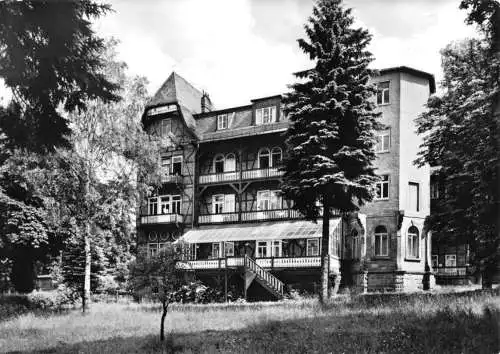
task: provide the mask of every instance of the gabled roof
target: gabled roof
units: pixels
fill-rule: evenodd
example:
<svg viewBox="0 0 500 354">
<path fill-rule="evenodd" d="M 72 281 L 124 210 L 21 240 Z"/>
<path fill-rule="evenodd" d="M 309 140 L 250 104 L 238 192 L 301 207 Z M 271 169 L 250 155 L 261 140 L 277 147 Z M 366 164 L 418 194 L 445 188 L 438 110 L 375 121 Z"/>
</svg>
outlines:
<svg viewBox="0 0 500 354">
<path fill-rule="evenodd" d="M 195 132 L 196 124 L 193 115 L 201 112 L 201 100 L 203 95 L 204 94 L 175 72 L 172 73 L 163 84 L 146 106 L 146 109 L 171 104 L 178 104 L 187 127 Z"/>
</svg>

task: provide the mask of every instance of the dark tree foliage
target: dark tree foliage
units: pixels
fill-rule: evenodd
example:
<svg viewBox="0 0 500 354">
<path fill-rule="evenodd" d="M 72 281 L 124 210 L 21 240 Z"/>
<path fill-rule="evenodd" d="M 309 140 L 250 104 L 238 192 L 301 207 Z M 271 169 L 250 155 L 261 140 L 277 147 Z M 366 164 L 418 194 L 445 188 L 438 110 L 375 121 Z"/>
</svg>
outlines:
<svg viewBox="0 0 500 354">
<path fill-rule="evenodd" d="M 332 208 L 344 212 L 356 211 L 366 201 L 372 201 L 372 187 L 377 179 L 372 163 L 375 159 L 374 147 L 375 143 L 374 131 L 380 128 L 371 98 L 375 92 L 375 88 L 369 84 L 370 77 L 376 74 L 367 67 L 374 58 L 366 49 L 371 39 L 370 35 L 365 29 L 353 28 L 354 19 L 350 9 L 344 9 L 340 0 L 323 0 L 317 2 L 305 28 L 308 39 L 298 39 L 299 46 L 315 63 L 315 68 L 296 74 L 299 81 L 291 86 L 291 92 L 285 96 L 286 111 L 292 124 L 286 133 L 287 153 L 283 187 L 285 196 L 294 201 L 294 207 L 314 221 L 323 212 L 322 268 L 323 266 L 322 299 L 326 296 L 325 272 L 329 231 L 328 224 Z"/>
<path fill-rule="evenodd" d="M 51 150 L 54 146 L 69 145 L 66 137 L 70 132 L 67 122 L 60 113 L 60 105 L 67 111 L 85 110 L 87 100 L 99 98 L 105 101 L 115 101 L 119 98 L 114 93 L 116 86 L 108 80 L 102 72 L 103 62 L 99 55 L 102 51 L 104 43 L 92 30 L 90 21 L 103 15 L 110 10 L 109 5 L 95 3 L 91 0 L 71 1 L 21 1 L 7 0 L 0 3 L 0 76 L 12 90 L 14 99 L 21 110 L 19 115 L 0 120 L 0 127 L 7 135 L 11 144 L 38 151 Z"/>
<path fill-rule="evenodd" d="M 457 239 L 471 247 L 473 258 L 473 264 L 481 270 L 483 277 L 483 286 L 489 287 L 498 262 L 500 242 L 498 231 L 499 203 L 499 156 L 498 149 L 500 116 L 494 114 L 500 92 L 500 59 L 493 49 L 495 44 L 491 32 L 496 25 L 494 13 L 498 14 L 499 4 L 494 1 L 462 1 L 461 8 L 471 8 L 468 18 L 469 23 L 477 23 L 483 35 L 480 39 L 466 40 L 448 45 L 441 53 L 444 77 L 441 83 L 444 93 L 430 98 L 427 104 L 427 111 L 417 119 L 418 133 L 424 135 L 424 142 L 417 163 L 438 166 L 442 192 L 430 219 L 430 225 L 441 242 Z"/>
</svg>

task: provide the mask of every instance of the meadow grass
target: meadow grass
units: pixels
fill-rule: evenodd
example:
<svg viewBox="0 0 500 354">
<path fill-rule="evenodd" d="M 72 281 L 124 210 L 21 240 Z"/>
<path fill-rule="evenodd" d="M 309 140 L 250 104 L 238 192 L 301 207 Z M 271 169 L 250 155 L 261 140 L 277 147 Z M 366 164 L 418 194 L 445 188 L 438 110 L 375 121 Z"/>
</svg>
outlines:
<svg viewBox="0 0 500 354">
<path fill-rule="evenodd" d="M 427 353 L 499 353 L 499 342 L 500 300 L 498 291 L 489 292 L 475 291 L 471 292 L 432 294 L 388 294 L 353 296 L 337 296 L 325 306 L 321 306 L 314 299 L 265 303 L 197 305 L 173 305 L 166 321 L 168 340 L 162 344 L 158 339 L 160 310 L 156 304 L 93 304 L 90 313 L 83 315 L 76 310 L 63 314 L 45 316 L 26 314 L 0 322 L 0 351 L 59 353 L 135 353 L 164 352 L 197 353 L 201 352 L 246 353 L 378 353 L 382 352 Z"/>
</svg>

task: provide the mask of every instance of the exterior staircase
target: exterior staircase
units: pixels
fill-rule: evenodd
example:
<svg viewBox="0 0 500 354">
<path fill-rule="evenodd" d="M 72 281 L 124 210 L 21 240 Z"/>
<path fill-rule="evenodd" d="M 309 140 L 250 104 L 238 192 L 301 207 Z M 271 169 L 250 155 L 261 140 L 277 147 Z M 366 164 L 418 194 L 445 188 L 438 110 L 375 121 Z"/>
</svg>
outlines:
<svg viewBox="0 0 500 354">
<path fill-rule="evenodd" d="M 245 285 L 245 298 L 247 297 L 246 295 L 248 288 L 254 280 L 257 280 L 261 286 L 267 290 L 277 299 L 282 299 L 284 295 L 284 283 L 272 274 L 260 266 L 251 258 L 245 255 L 244 262 L 244 267 L 245 275 L 244 273 Z"/>
</svg>

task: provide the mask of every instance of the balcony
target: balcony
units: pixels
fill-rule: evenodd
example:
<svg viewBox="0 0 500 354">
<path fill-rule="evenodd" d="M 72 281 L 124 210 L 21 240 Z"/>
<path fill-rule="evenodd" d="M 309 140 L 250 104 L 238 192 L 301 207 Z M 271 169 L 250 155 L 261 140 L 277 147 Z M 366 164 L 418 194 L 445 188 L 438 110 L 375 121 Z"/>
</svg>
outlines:
<svg viewBox="0 0 500 354">
<path fill-rule="evenodd" d="M 222 183 L 227 182 L 235 181 L 239 180 L 239 172 L 233 171 L 231 172 L 218 173 L 212 174 L 200 175 L 199 179 L 199 183 L 202 184 Z"/>
<path fill-rule="evenodd" d="M 319 268 L 321 265 L 321 258 L 318 256 L 311 256 L 309 257 L 290 257 L 258 258 L 254 260 L 259 266 L 266 269 L 283 268 Z M 244 266 L 244 257 L 227 257 L 227 258 L 186 261 L 192 269 L 216 269 L 235 268 Z"/>
<path fill-rule="evenodd" d="M 254 180 L 261 179 L 274 178 L 282 176 L 283 172 L 276 167 L 260 169 L 255 169 L 240 171 L 223 172 L 223 173 L 208 174 L 200 175 L 199 180 L 199 184 L 205 184 L 224 183 L 237 181 L 244 180 Z"/>
<path fill-rule="evenodd" d="M 164 224 L 173 224 L 182 223 L 183 221 L 183 215 L 177 214 L 158 214 L 156 215 L 141 215 L 140 219 L 140 223 L 141 225 Z"/>
<path fill-rule="evenodd" d="M 276 210 L 266 210 L 246 212 L 236 213 L 238 212 L 230 213 L 200 215 L 198 218 L 198 223 L 201 224 L 228 223 L 257 221 L 269 220 L 296 219 L 300 219 L 304 217 L 297 211 L 292 209 L 278 209 Z"/>
<path fill-rule="evenodd" d="M 245 180 L 259 179 L 263 179 L 283 176 L 284 172 L 279 170 L 276 166 L 272 168 L 258 169 L 246 170 L 242 171 L 242 179 Z"/>
<path fill-rule="evenodd" d="M 161 175 L 161 182 L 164 184 L 178 184 L 176 185 L 182 184 L 183 180 L 183 176 L 176 174 L 166 174 L 166 173 Z"/>
</svg>

